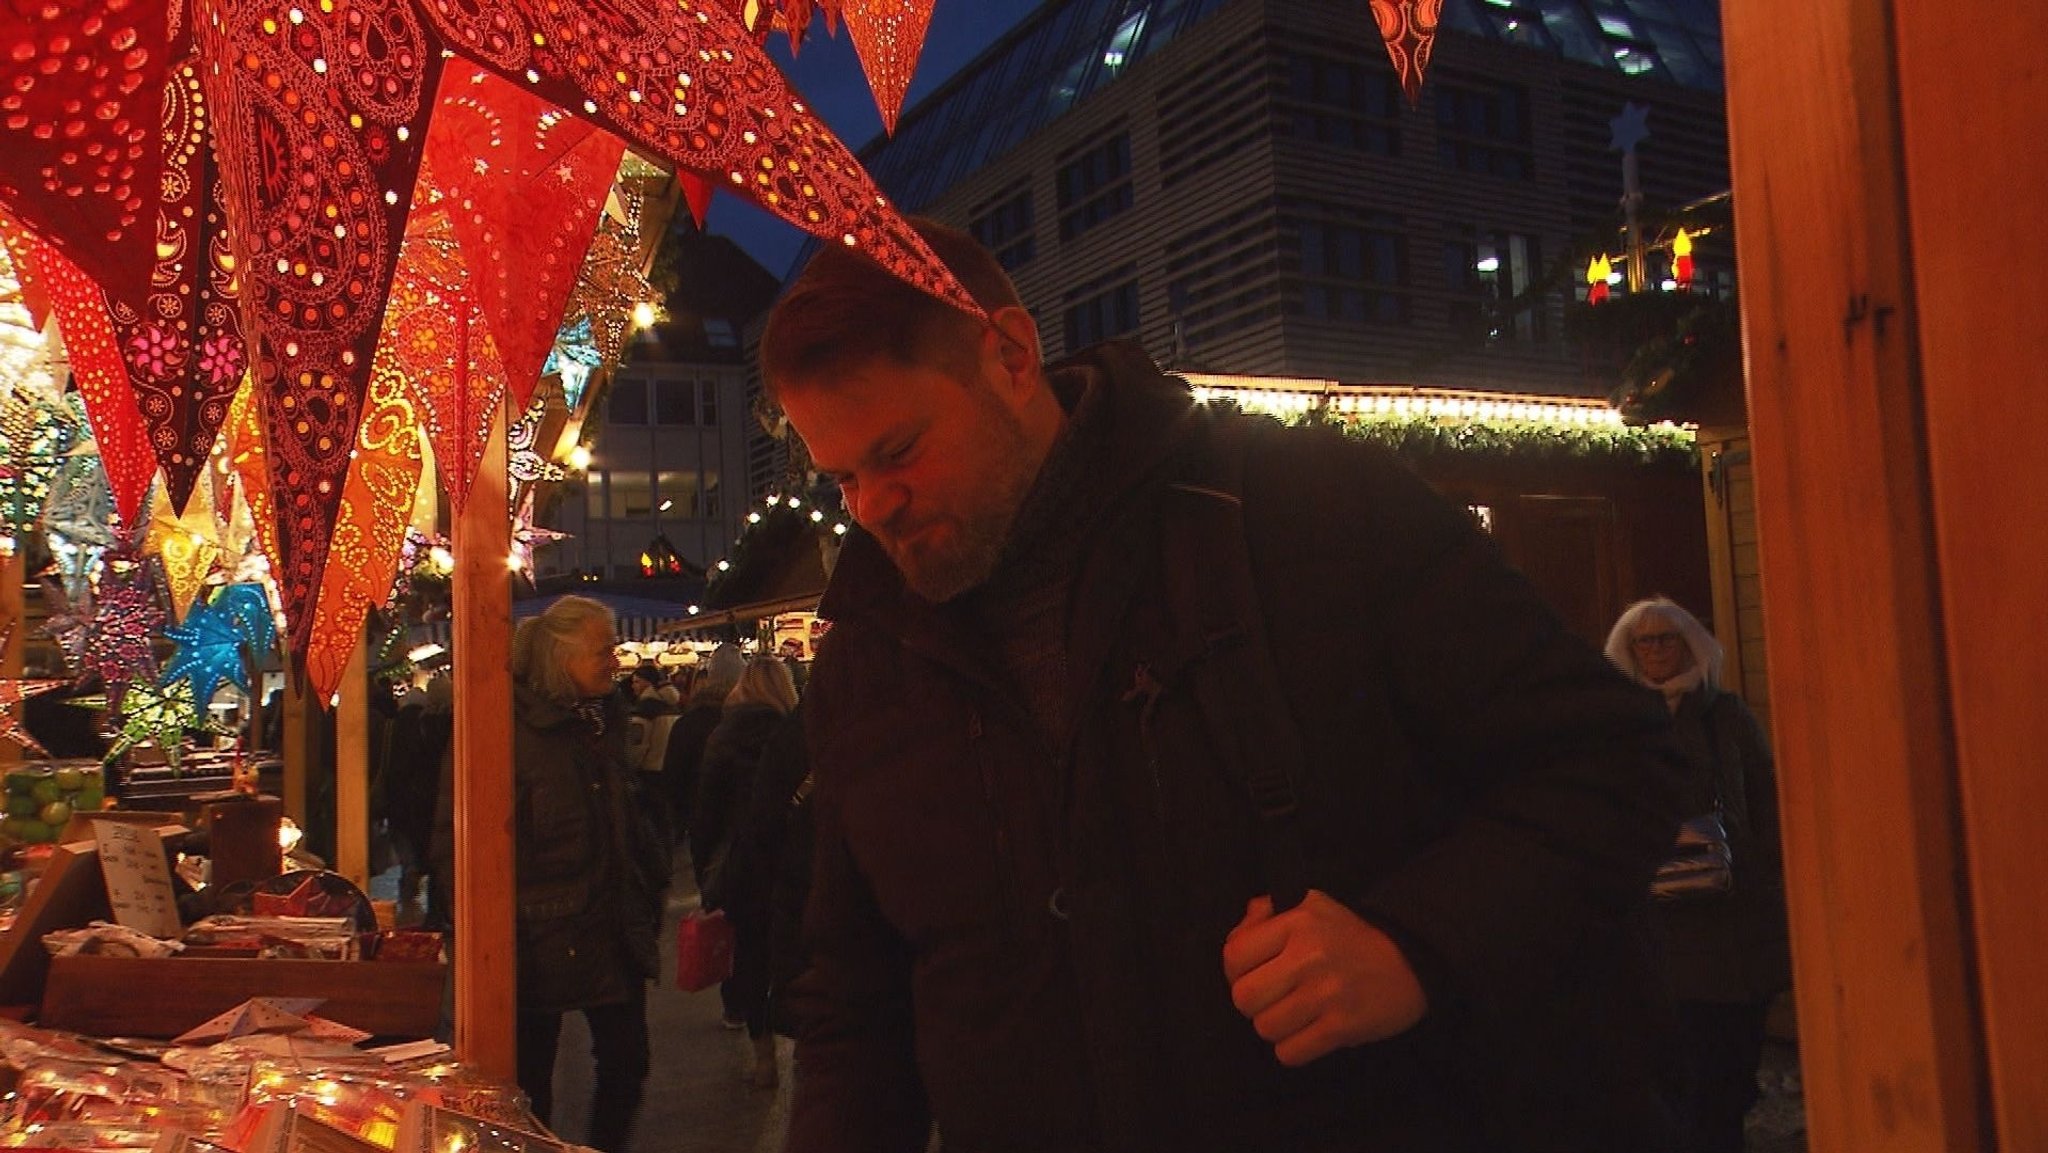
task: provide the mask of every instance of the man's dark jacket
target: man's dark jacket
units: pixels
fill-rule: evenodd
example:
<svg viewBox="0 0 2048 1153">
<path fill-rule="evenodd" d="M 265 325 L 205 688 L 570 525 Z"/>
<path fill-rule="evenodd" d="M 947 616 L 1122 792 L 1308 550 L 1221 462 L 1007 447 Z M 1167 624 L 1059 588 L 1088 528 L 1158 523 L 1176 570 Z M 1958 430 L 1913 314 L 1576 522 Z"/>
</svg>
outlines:
<svg viewBox="0 0 2048 1153">
<path fill-rule="evenodd" d="M 1163 566 L 1214 566 L 1214 555 L 1162 556 L 1168 484 L 1213 475 L 1215 421 L 1250 420 L 1194 407 L 1184 382 L 1159 374 L 1134 345 L 1110 345 L 1054 369 L 1062 398 L 1103 388 L 1101 447 L 1092 453 L 1065 647 L 1074 738 L 1056 750 L 956 605 L 936 607 L 909 592 L 872 539 L 847 543 L 821 612 L 835 623 L 816 665 L 807 706 L 817 777 L 818 857 L 806 928 L 814 964 L 799 984 L 799 1086 L 788 1149 L 921 1151 L 932 1118 L 948 1150 L 1652 1150 L 1664 1147 L 1662 1014 L 1641 925 L 1647 883 L 1677 821 L 1665 709 L 1565 630 L 1467 519 L 1382 451 L 1330 430 L 1251 428 L 1243 480 L 1247 544 L 1278 677 L 1304 750 L 1300 824 L 1314 885 L 1388 932 L 1409 956 L 1431 999 L 1425 1022 L 1401 1036 L 1284 1070 L 1230 1002 L 1221 945 L 1262 884 L 1254 809 L 1235 766 L 1221 762 L 1185 685 L 1156 699 L 1149 756 L 1129 690 L 1137 667 L 1180 648 Z"/>
</svg>

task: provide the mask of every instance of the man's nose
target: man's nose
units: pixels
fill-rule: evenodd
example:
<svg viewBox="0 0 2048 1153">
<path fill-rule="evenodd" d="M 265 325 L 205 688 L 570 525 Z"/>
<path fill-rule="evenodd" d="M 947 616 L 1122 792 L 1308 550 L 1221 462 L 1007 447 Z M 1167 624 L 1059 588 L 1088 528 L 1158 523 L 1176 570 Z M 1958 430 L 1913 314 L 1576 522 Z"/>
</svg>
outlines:
<svg viewBox="0 0 2048 1153">
<path fill-rule="evenodd" d="M 860 487 L 849 508 L 850 513 L 858 523 L 871 531 L 883 531 L 903 512 L 909 501 L 908 489 L 899 484 L 880 482 Z"/>
</svg>

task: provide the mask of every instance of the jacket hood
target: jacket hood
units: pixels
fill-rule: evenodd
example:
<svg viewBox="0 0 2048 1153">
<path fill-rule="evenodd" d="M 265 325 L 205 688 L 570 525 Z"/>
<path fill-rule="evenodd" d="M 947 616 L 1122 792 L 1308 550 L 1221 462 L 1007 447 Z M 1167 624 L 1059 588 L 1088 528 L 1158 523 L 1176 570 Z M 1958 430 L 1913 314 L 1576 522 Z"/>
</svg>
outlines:
<svg viewBox="0 0 2048 1153">
<path fill-rule="evenodd" d="M 1157 472 L 1186 437 L 1196 407 L 1187 381 L 1161 372 L 1136 341 L 1124 340 L 1094 346 L 1045 368 L 1048 383 L 1070 414 L 1089 396 L 1107 427 L 1098 434 L 1105 447 L 1086 460 L 1088 491 L 1103 498 L 1095 516 L 1106 516 L 1144 480 Z M 867 614 L 919 614 L 930 611 L 932 605 L 910 590 L 880 544 L 858 526 L 848 535 L 818 613 L 836 623 Z"/>
</svg>

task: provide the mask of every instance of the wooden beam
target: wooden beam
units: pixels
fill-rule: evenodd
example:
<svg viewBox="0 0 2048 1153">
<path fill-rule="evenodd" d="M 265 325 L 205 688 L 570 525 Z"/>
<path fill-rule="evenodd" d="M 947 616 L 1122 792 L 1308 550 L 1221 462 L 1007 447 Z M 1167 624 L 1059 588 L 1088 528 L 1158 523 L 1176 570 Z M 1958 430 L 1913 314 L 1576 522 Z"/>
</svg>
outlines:
<svg viewBox="0 0 2048 1153">
<path fill-rule="evenodd" d="M 1969 0 L 1959 4 L 1894 3 L 1905 172 L 1936 546 L 1942 577 L 1941 617 L 1960 782 L 1960 808 L 1997 1149 L 2048 1150 L 2048 914 L 2048 869 L 2042 865 L 2039 818 L 2048 811 L 2048 774 L 2041 765 L 2048 727 L 2039 687 L 2048 681 L 2048 647 L 2037 637 L 2048 614 L 2048 465 L 2040 442 L 2048 417 L 2041 365 L 2048 364 L 2048 324 L 2030 285 L 2048 263 L 2048 223 L 2042 220 L 2048 167 L 2048 75 L 2040 61 L 2041 8 L 2031 5 Z"/>
<path fill-rule="evenodd" d="M 368 700 L 369 685 L 366 668 L 367 640 L 359 639 L 342 676 L 336 709 L 335 806 L 335 870 L 367 893 L 370 879 L 369 778 L 370 710 Z"/>
<path fill-rule="evenodd" d="M 1920 321 L 1911 278 L 1894 46 L 1887 5 L 1860 0 L 1730 0 L 1722 9 L 1756 495 L 1806 1098 L 1813 1149 L 1862 1152 L 1991 1149 L 1983 1112 L 1985 1080 L 1971 980 L 1964 849 L 1957 836 L 1957 755 L 1951 739 L 1920 366 L 1914 340 Z"/>
<path fill-rule="evenodd" d="M 285 815 L 306 831 L 309 797 L 308 776 L 310 763 L 318 759 L 318 705 L 309 699 L 305 678 L 292 668 L 288 658 L 285 691 L 281 704 L 283 711 L 281 759 L 282 763 L 282 801 Z"/>
<path fill-rule="evenodd" d="M 455 990 L 455 1041 L 458 1058 L 509 1084 L 516 1076 L 513 829 L 511 688 L 508 667 L 511 626 L 510 578 L 506 560 L 510 553 L 506 434 L 508 410 L 502 402 L 493 420 L 490 441 L 462 512 L 453 525 L 453 623 L 451 634 L 456 689 L 454 702 Z"/>
</svg>

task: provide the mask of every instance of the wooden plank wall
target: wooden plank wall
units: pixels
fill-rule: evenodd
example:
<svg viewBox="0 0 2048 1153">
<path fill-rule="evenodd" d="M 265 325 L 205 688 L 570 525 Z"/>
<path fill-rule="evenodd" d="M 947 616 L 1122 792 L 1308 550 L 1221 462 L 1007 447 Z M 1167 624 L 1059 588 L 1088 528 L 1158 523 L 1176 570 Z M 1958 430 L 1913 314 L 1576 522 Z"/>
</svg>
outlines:
<svg viewBox="0 0 2048 1153">
<path fill-rule="evenodd" d="M 2038 217 L 2048 169 L 2048 73 L 2039 66 L 2036 7 L 1972 0 L 1937 6 L 1845 0 L 1730 0 L 1723 8 L 1756 493 L 1811 1144 L 1816 1151 L 2036 1150 L 2048 1145 L 2048 991 L 2040 982 L 2048 885 L 2033 824 L 2048 807 L 2048 712 L 2038 703 L 2048 652 L 2038 640 L 2048 568 L 2048 460 L 2037 443 L 2048 409 L 2038 378 L 2048 335 L 2026 280 L 2048 257 Z"/>
</svg>

